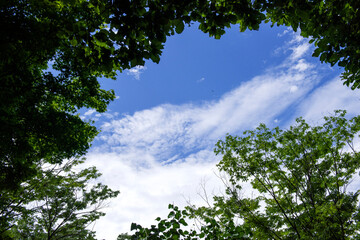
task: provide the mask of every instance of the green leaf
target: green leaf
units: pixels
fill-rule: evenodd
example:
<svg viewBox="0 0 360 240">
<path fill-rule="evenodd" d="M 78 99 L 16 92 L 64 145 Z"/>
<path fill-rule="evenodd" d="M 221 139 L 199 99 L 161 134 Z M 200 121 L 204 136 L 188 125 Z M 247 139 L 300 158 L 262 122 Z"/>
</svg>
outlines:
<svg viewBox="0 0 360 240">
<path fill-rule="evenodd" d="M 131 226 L 130 231 L 137 230 L 138 229 L 138 225 L 136 223 L 132 223 Z"/>
<path fill-rule="evenodd" d="M 180 34 L 181 33 L 183 32 L 185 26 L 182 20 L 176 20 L 175 23 L 175 29 L 176 33 Z"/>
</svg>

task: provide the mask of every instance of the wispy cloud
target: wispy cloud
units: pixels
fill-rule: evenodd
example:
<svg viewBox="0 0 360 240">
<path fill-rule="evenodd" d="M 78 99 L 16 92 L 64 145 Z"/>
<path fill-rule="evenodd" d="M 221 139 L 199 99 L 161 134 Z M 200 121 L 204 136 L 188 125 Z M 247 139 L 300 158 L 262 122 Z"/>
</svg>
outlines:
<svg viewBox="0 0 360 240">
<path fill-rule="evenodd" d="M 291 38 L 289 41 L 285 42 L 283 46 L 278 48 L 274 50 L 274 54 L 277 55 L 282 54 L 280 53 L 285 54 L 290 51 L 292 51 L 290 55 L 287 59 L 286 63 L 291 63 L 305 57 L 305 54 L 310 54 L 309 50 L 313 48 L 313 46 L 308 43 L 308 39 L 302 38 L 299 34 L 292 31 L 291 28 L 287 28 L 289 29 L 283 30 L 285 31 L 277 36 L 281 38 L 285 36 L 290 36 Z"/>
<path fill-rule="evenodd" d="M 95 109 L 91 109 L 87 111 L 84 113 L 84 116 L 90 116 L 96 112 L 96 110 Z"/>
<path fill-rule="evenodd" d="M 302 102 L 298 109 L 297 115 L 302 116 L 309 121 L 311 121 L 317 124 L 320 121 L 322 121 L 323 116 L 333 114 L 335 109 L 339 109 L 346 110 L 348 114 L 353 116 L 359 114 L 360 98 L 360 91 L 356 90 L 354 91 L 347 87 L 342 84 L 340 77 L 337 77 L 332 80 L 326 83 L 320 87 L 315 90 L 309 97 Z"/>
<path fill-rule="evenodd" d="M 283 31 L 282 33 L 277 33 L 279 34 L 276 36 L 280 37 L 284 37 L 282 36 L 289 34 L 287 33 L 292 33 L 293 32 L 289 26 L 288 28 Z"/>
<path fill-rule="evenodd" d="M 292 48 L 293 51 L 290 57 L 290 60 L 294 61 L 298 60 L 306 54 L 310 48 L 310 45 L 306 42 L 302 42 L 301 44 Z"/>
<path fill-rule="evenodd" d="M 135 66 L 135 67 L 128 70 L 126 70 L 127 75 L 129 75 L 133 76 L 136 80 L 140 80 L 140 76 L 143 72 L 144 71 L 146 70 L 146 66 Z"/>
<path fill-rule="evenodd" d="M 197 80 L 198 84 L 199 83 L 204 81 L 206 79 L 203 77 Z"/>
<path fill-rule="evenodd" d="M 218 101 L 209 102 L 199 105 L 188 104 L 180 105 L 162 105 L 149 109 L 137 112 L 132 115 L 126 115 L 119 119 L 115 119 L 102 125 L 102 133 L 100 137 L 104 144 L 100 147 L 101 151 L 110 151 L 125 152 L 129 151 L 144 152 L 144 156 L 148 154 L 156 157 L 158 161 L 165 161 L 177 152 L 187 153 L 213 144 L 228 132 L 232 133 L 255 127 L 260 122 L 270 122 L 310 90 L 317 81 L 318 77 L 314 67 L 304 59 L 300 58 L 300 54 L 296 54 L 297 62 L 292 54 L 281 65 L 267 70 L 264 74 L 257 76 L 221 97 Z M 305 53 L 303 42 L 297 40 L 291 47 L 292 53 L 297 52 Z"/>
<path fill-rule="evenodd" d="M 88 120 L 97 121 L 101 119 L 104 120 L 109 120 L 116 118 L 119 114 L 120 113 L 114 112 L 113 113 L 110 109 L 108 112 L 102 113 L 97 113 L 96 110 L 92 109 L 89 109 L 82 115 L 79 117 L 83 120 Z"/>
<path fill-rule="evenodd" d="M 314 116 L 319 112 L 341 108 L 345 105 L 357 112 L 357 94 L 351 95 L 347 90 L 343 89 L 338 80 L 329 82 L 317 90 L 316 87 L 322 77 L 317 70 L 318 65 L 311 64 L 307 59 L 310 55 L 311 46 L 307 42 L 295 34 L 293 40 L 286 44 L 289 55 L 280 65 L 268 69 L 261 74 L 240 85 L 217 100 L 196 105 L 192 104 L 174 105 L 166 104 L 108 120 L 102 124 L 102 131 L 97 140 L 97 144 L 88 155 L 88 164 L 96 165 L 103 174 L 102 181 L 112 187 L 121 191 L 120 197 L 112 202 L 107 215 L 95 225 L 99 238 L 115 238 L 116 234 L 129 231 L 131 222 L 137 222 L 146 225 L 150 224 L 158 216 L 166 216 L 168 203 L 185 204 L 184 198 L 189 196 L 196 203 L 196 195 L 201 181 L 204 177 L 209 180 L 210 192 L 214 188 L 221 188 L 220 183 L 212 173 L 216 169 L 215 164 L 220 159 L 213 154 L 212 149 L 217 140 L 223 138 L 226 133 L 236 134 L 255 127 L 261 122 L 272 125 L 282 122 L 278 117 L 290 111 L 307 116 Z"/>
</svg>

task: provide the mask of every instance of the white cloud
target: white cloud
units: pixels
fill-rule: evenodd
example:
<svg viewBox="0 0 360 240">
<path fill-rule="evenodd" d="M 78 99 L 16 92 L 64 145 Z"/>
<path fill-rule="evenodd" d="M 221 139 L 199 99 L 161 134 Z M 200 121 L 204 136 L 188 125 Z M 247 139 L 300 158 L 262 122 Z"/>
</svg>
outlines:
<svg viewBox="0 0 360 240">
<path fill-rule="evenodd" d="M 104 173 L 100 180 L 105 184 L 109 185 L 113 189 L 117 189 L 121 191 L 119 196 L 109 202 L 109 208 L 105 209 L 107 215 L 95 223 L 95 228 L 99 239 L 116 239 L 118 234 L 130 231 L 130 226 L 132 222 L 140 223 L 144 226 L 149 226 L 155 223 L 155 217 L 166 217 L 168 213 L 167 206 L 171 202 L 181 207 L 186 204 L 186 199 L 190 198 L 194 204 L 202 204 L 201 200 L 195 197 L 199 191 L 201 181 L 205 178 L 209 187 L 209 192 L 218 191 L 217 188 L 222 188 L 221 184 L 213 173 L 216 169 L 215 164 L 218 160 L 211 151 L 204 150 L 192 155 L 188 156 L 184 161 L 166 165 L 165 166 L 155 161 L 151 167 L 140 168 L 126 156 L 120 153 L 105 153 L 100 154 L 94 153 L 89 155 L 86 163 L 90 165 L 97 165 L 100 172 Z M 99 159 L 102 159 L 106 164 L 99 164 Z"/>
<path fill-rule="evenodd" d="M 339 77 L 338 77 L 328 82 L 322 86 L 318 88 L 305 100 L 304 100 L 299 108 L 297 115 L 302 116 L 309 121 L 316 123 L 322 120 L 323 116 L 333 114 L 335 109 L 341 109 L 346 110 L 351 115 L 355 115 L 359 114 L 360 96 L 360 91 L 356 90 L 354 91 L 347 87 L 343 85 Z"/>
<path fill-rule="evenodd" d="M 294 85 L 290 87 L 290 92 L 292 93 L 297 91 L 298 89 L 298 87 Z"/>
<path fill-rule="evenodd" d="M 127 75 L 129 75 L 133 76 L 136 80 L 140 80 L 140 76 L 143 72 L 144 71 L 146 70 L 146 66 L 135 66 L 135 67 L 125 71 L 127 72 Z"/>
<path fill-rule="evenodd" d="M 302 61 L 304 61 L 303 57 L 310 54 L 310 50 L 312 50 L 313 46 L 308 43 L 308 39 L 302 37 L 297 33 L 296 33 L 290 30 L 292 29 L 288 29 L 283 32 L 283 33 L 278 35 L 279 37 L 283 37 L 285 35 L 289 35 L 291 36 L 291 40 L 284 43 L 283 46 L 279 47 L 274 50 L 274 55 L 278 55 L 281 53 L 288 53 L 286 52 L 291 51 L 290 55 L 284 63 L 287 64 L 292 64 L 297 61 L 300 60 L 298 64 L 293 67 L 296 68 L 300 68 L 300 69 L 305 67 L 305 65 L 301 65 Z"/>
<path fill-rule="evenodd" d="M 299 59 L 304 56 L 305 52 L 306 54 L 310 48 L 310 45 L 306 42 L 304 42 L 299 45 L 294 47 L 293 49 L 292 47 L 293 52 L 290 57 L 290 60 L 295 61 Z"/>
<path fill-rule="evenodd" d="M 313 68 L 313 66 L 305 61 L 304 59 L 300 59 L 300 60 L 295 63 L 297 64 L 294 64 L 291 68 L 296 71 L 301 72 L 308 70 L 312 68 Z M 299 49 L 303 49 L 301 50 L 295 49 L 295 51 L 300 52 L 300 51 L 304 51 L 303 47 L 301 46 L 303 45 L 299 46 Z M 302 54 L 304 54 L 303 52 Z"/>
<path fill-rule="evenodd" d="M 223 96 L 219 101 L 206 103 L 199 106 L 188 104 L 177 106 L 168 104 L 137 112 L 103 124 L 100 138 L 105 142 L 105 146 L 112 151 L 123 152 L 134 150 L 155 156 L 159 159 L 165 160 L 181 149 L 184 153 L 212 144 L 229 132 L 237 132 L 249 128 L 253 128 L 261 122 L 268 122 L 307 92 L 315 82 L 315 76 L 312 71 L 304 72 L 296 72 L 292 70 L 277 69 L 275 73 L 267 73 L 255 78 Z"/>
<path fill-rule="evenodd" d="M 90 116 L 97 111 L 94 109 L 90 109 L 83 114 L 86 116 Z"/>
<path fill-rule="evenodd" d="M 116 112 L 111 113 L 109 110 L 109 112 L 102 113 L 102 117 L 103 116 L 108 119 L 112 119 L 118 116 L 119 114 L 120 113 Z"/>
<path fill-rule="evenodd" d="M 291 28 L 290 27 L 286 29 L 283 31 L 284 32 L 278 34 L 277 36 L 279 37 L 283 37 L 283 36 L 288 34 L 288 33 L 292 32 Z"/>
<path fill-rule="evenodd" d="M 96 110 L 92 109 L 90 109 L 87 111 L 81 116 L 79 117 L 83 120 L 90 119 L 93 121 L 99 121 L 101 119 L 107 119 L 105 120 L 113 119 L 119 115 L 119 113 L 117 112 L 111 112 L 111 110 L 108 110 L 108 112 L 102 113 L 97 113 Z M 94 114 L 95 113 L 97 114 Z"/>
<path fill-rule="evenodd" d="M 83 120 L 84 120 L 91 117 L 96 111 L 95 109 L 90 109 L 88 110 L 87 110 L 84 114 L 79 117 Z"/>
</svg>

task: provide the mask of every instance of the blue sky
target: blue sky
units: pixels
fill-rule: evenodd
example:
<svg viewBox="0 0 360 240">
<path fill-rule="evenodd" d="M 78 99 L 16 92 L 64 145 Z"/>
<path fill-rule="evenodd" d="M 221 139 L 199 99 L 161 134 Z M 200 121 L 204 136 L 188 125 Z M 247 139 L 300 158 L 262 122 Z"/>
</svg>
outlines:
<svg viewBox="0 0 360 240">
<path fill-rule="evenodd" d="M 169 38 L 166 44 L 159 65 L 148 61 L 144 66 L 125 71 L 119 75 L 116 81 L 102 79 L 101 84 L 106 89 L 114 89 L 118 98 L 109 105 L 109 111 L 103 114 L 99 114 L 91 110 L 83 113 L 82 118 L 95 120 L 97 125 L 102 131 L 95 140 L 87 156 L 87 165 L 95 165 L 103 174 L 100 181 L 121 192 L 120 196 L 109 203 L 106 216 L 97 222 L 94 227 L 98 234 L 98 239 L 115 239 L 119 233 L 128 232 L 133 221 L 148 227 L 159 216 L 166 216 L 168 203 L 174 203 L 182 207 L 189 201 L 196 204 L 205 204 L 199 195 L 205 187 L 209 193 L 219 193 L 223 188 L 222 183 L 215 174 L 216 164 L 221 157 L 213 154 L 214 144 L 228 133 L 239 134 L 245 130 L 254 128 L 262 122 L 271 127 L 278 126 L 285 128 L 292 124 L 296 117 L 303 116 L 313 124 L 321 123 L 322 116 L 330 114 L 336 109 L 347 109 L 350 115 L 359 114 L 360 91 L 352 91 L 339 81 L 340 68 L 321 64 L 318 59 L 311 57 L 313 47 L 297 34 L 288 29 L 264 25 L 257 31 L 240 33 L 235 25 L 219 41 L 208 37 L 194 25 L 180 34 Z"/>
<path fill-rule="evenodd" d="M 198 30 L 196 25 L 189 27 L 181 34 L 170 37 L 167 41 L 159 64 L 151 62 L 146 63 L 146 70 L 142 70 L 139 76 L 141 81 L 136 81 L 136 75 L 129 75 L 129 71 L 119 75 L 118 80 L 114 82 L 107 80 L 103 81 L 103 87 L 107 89 L 115 89 L 122 101 L 116 101 L 109 107 L 115 110 L 132 114 L 136 111 L 155 106 L 163 103 L 178 104 L 193 102 L 197 103 L 203 101 L 217 99 L 222 95 L 238 86 L 242 81 L 247 81 L 268 67 L 277 64 L 282 61 L 282 54 L 273 51 L 283 45 L 278 36 L 286 28 L 272 28 L 268 25 L 264 25 L 261 31 L 248 31 L 240 34 L 236 25 L 231 29 L 219 40 L 214 39 Z M 290 40 L 291 36 L 284 35 L 282 41 Z"/>
</svg>

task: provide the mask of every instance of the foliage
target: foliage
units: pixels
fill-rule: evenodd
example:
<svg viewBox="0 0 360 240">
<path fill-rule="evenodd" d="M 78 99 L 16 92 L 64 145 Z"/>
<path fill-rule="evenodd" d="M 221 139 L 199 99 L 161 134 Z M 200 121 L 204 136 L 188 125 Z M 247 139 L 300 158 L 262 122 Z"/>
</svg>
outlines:
<svg viewBox="0 0 360 240">
<path fill-rule="evenodd" d="M 187 226 L 186 220 L 185 220 L 189 213 L 185 210 L 181 210 L 176 206 L 169 204 L 168 208 L 172 211 L 168 214 L 168 219 L 163 219 L 157 218 L 158 223 L 156 227 L 156 225 L 152 225 L 150 229 L 141 227 L 143 226 L 133 223 L 132 223 L 131 227 L 131 231 L 136 230 L 136 232 L 132 235 L 132 239 L 146 239 L 150 240 L 161 239 L 196 239 L 196 232 L 192 230 L 188 231 L 189 230 L 182 230 L 181 226 Z"/>
<path fill-rule="evenodd" d="M 178 218 L 172 218 L 160 220 L 159 225 L 148 230 L 134 224 L 136 231 L 133 239 L 162 239 L 162 234 L 178 226 L 180 221 L 186 227 L 186 222 L 182 217 L 197 219 L 202 223 L 201 229 L 182 232 L 177 227 L 178 239 L 330 239 L 360 239 L 360 215 L 358 201 L 360 190 L 352 193 L 346 189 L 360 168 L 359 153 L 354 149 L 353 141 L 360 131 L 360 116 L 347 120 L 344 111 L 336 111 L 335 116 L 324 117 L 325 123 L 321 126 L 312 127 L 301 118 L 297 119 L 295 125 L 286 130 L 275 129 L 270 130 L 263 123 L 253 131 L 246 131 L 243 136 L 232 136 L 228 135 L 224 141 L 219 141 L 215 150 L 216 154 L 222 154 L 223 158 L 218 165 L 219 169 L 228 175 L 228 182 L 225 196 L 215 196 L 213 205 L 209 207 L 202 207 L 188 206 L 184 212 L 175 211 L 175 215 L 180 214 Z M 253 197 L 244 197 L 243 188 L 244 182 L 250 182 L 255 193 Z M 161 226 L 165 223 L 166 228 Z M 151 238 L 147 236 L 156 236 Z"/>
<path fill-rule="evenodd" d="M 226 239 L 231 239 L 235 240 L 240 239 L 247 238 L 249 231 L 246 227 L 235 225 L 233 219 L 229 217 L 219 219 L 220 211 L 212 212 L 212 209 L 202 208 L 195 208 L 195 206 L 189 206 L 182 210 L 171 204 L 169 206 L 170 212 L 167 219 L 157 218 L 158 223 L 157 225 L 153 225 L 149 228 L 145 228 L 138 224 L 133 223 L 131 226 L 131 230 L 135 230 L 134 234 L 131 236 L 133 240 L 139 240 L 143 239 L 149 240 L 172 239 L 194 240 L 199 239 L 219 240 Z M 190 228 L 187 223 L 189 219 L 195 219 L 201 221 L 201 226 L 196 229 Z"/>
<path fill-rule="evenodd" d="M 302 35 L 309 38 L 317 45 L 313 56 L 320 56 L 320 60 L 333 65 L 337 63 L 345 69 L 344 77 L 346 85 L 360 89 L 359 70 L 360 51 L 359 46 L 360 23 L 359 0 L 316 0 L 312 1 L 248 0 L 233 1 L 227 0 L 186 0 L 182 1 L 172 0 L 59 0 L 55 1 L 41 0 L 10 0 L 0 2 L 0 73 L 2 86 L 0 90 L 0 157 L 1 164 L 0 189 L 15 189 L 23 181 L 36 174 L 36 165 L 41 159 L 53 163 L 60 163 L 62 159 L 84 154 L 97 131 L 90 123 L 82 121 L 75 113 L 82 107 L 93 108 L 100 112 L 105 111 L 108 103 L 115 98 L 114 92 L 101 89 L 97 77 L 115 78 L 116 72 L 139 65 L 143 65 L 146 59 L 159 62 L 162 49 L 167 37 L 183 31 L 185 24 L 198 21 L 200 30 L 219 39 L 232 24 L 240 24 L 240 31 L 257 30 L 263 21 L 269 21 L 273 24 L 291 26 L 295 31 L 300 29 Z"/>
<path fill-rule="evenodd" d="M 127 233 L 123 233 L 119 235 L 118 234 L 117 240 L 131 240 L 132 236 Z"/>
<path fill-rule="evenodd" d="M 42 165 L 42 171 L 38 171 L 36 177 L 21 184 L 21 189 L 17 192 L 10 191 L 5 195 L 1 195 L 0 215 L 1 219 L 0 232 L 0 238 L 19 239 L 94 239 L 94 232 L 86 228 L 92 223 L 105 214 L 101 211 L 105 201 L 110 198 L 116 197 L 120 192 L 109 189 L 106 185 L 94 182 L 100 175 L 94 167 L 78 170 L 74 169 L 85 160 L 78 159 L 74 159 L 61 165 Z"/>
</svg>

